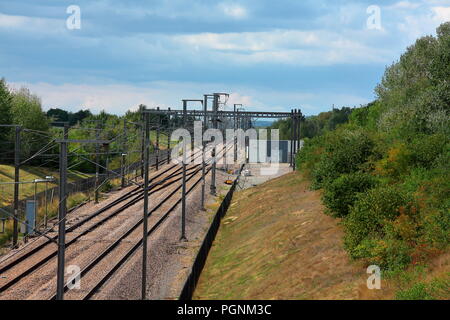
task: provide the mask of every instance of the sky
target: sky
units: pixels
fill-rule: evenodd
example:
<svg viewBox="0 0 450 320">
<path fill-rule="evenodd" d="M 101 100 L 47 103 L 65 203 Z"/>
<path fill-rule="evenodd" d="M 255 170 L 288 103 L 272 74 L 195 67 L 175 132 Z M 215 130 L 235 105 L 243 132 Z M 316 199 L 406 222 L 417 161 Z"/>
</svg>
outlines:
<svg viewBox="0 0 450 320">
<path fill-rule="evenodd" d="M 373 1 L 359 0 L 237 0 L 233 1 L 193 0 L 0 0 L 0 77 L 4 77 L 13 90 L 25 86 L 41 98 L 44 109 L 58 107 L 72 111 L 89 108 L 93 112 L 104 110 L 111 113 L 122 114 L 142 103 L 150 107 L 179 108 L 183 99 L 200 99 L 204 93 L 228 92 L 227 109 L 235 103 L 242 103 L 247 110 L 282 111 L 299 108 L 307 115 L 314 115 L 334 107 L 357 106 L 370 102 L 375 98 L 374 89 L 388 65 L 399 59 L 400 55 L 419 37 L 435 33 L 435 29 L 443 22 L 450 21 L 450 0 Z"/>
</svg>

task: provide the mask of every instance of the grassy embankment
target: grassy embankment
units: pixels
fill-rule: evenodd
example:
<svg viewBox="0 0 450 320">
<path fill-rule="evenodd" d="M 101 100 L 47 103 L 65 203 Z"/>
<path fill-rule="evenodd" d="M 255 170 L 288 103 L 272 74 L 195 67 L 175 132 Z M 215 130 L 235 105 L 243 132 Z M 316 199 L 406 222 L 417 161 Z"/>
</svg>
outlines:
<svg viewBox="0 0 450 320">
<path fill-rule="evenodd" d="M 321 192 L 309 190 L 310 183 L 300 173 L 293 173 L 265 183 L 259 186 L 235 193 L 231 206 L 221 226 L 200 279 L 193 299 L 394 299 L 429 298 L 442 299 L 449 298 L 448 283 L 450 276 L 449 255 L 444 255 L 430 262 L 427 266 L 413 266 L 400 272 L 382 274 L 382 290 L 368 290 L 366 286 L 366 264 L 362 261 L 352 261 L 343 247 L 343 231 L 338 220 L 324 214 L 325 209 L 321 202 Z"/>
<path fill-rule="evenodd" d="M 59 177 L 57 170 L 41 167 L 23 166 L 20 170 L 20 177 L 21 181 L 32 181 L 36 179 L 42 179 L 48 176 Z M 12 184 L 0 185 L 0 207 L 11 205 L 13 201 L 14 187 Z M 14 182 L 14 166 L 8 165 L 0 164 L 0 182 Z M 6 244 L 12 236 L 12 230 L 13 222 L 10 218 L 5 224 L 5 229 L 4 233 L 0 234 L 0 246 Z M 34 183 L 28 184 L 21 184 L 19 190 L 20 200 L 34 195 L 35 189 Z M 84 193 L 78 193 L 71 195 L 68 199 L 68 207 L 71 208 L 87 200 L 88 199 L 88 195 Z M 50 218 L 56 216 L 58 210 L 57 195 L 55 195 L 54 201 L 48 204 L 48 215 Z M 69 182 L 73 182 L 90 176 L 76 171 L 70 173 L 68 177 Z M 37 215 L 37 222 L 40 223 L 44 220 L 45 211 L 45 207 L 39 207 Z M 44 183 L 39 183 L 35 185 L 37 193 L 44 191 L 46 187 Z M 53 183 L 48 183 L 49 190 L 57 185 Z M 6 217 L 5 214 L 0 213 L 0 217 Z"/>
</svg>

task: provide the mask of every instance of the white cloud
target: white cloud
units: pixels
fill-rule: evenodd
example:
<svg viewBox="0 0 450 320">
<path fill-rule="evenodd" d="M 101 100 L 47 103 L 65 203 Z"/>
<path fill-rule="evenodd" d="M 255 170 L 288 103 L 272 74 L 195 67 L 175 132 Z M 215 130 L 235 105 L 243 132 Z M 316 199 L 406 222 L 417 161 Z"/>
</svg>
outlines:
<svg viewBox="0 0 450 320">
<path fill-rule="evenodd" d="M 424 13 L 417 15 L 408 15 L 404 17 L 402 22 L 398 23 L 398 27 L 400 31 L 407 35 L 407 36 L 410 41 L 414 41 L 418 38 L 427 35 L 434 34 L 437 27 L 442 23 L 450 21 L 450 7 L 438 6 L 434 6 L 436 7 L 431 7 L 424 11 Z"/>
<path fill-rule="evenodd" d="M 238 93 L 231 93 L 227 102 L 227 104 L 231 107 L 233 107 L 234 104 L 241 104 L 245 106 L 255 106 L 256 103 L 252 97 L 247 95 L 242 95 Z"/>
<path fill-rule="evenodd" d="M 24 86 L 28 88 L 35 94 L 41 97 L 44 109 L 59 107 L 66 109 L 77 110 L 81 108 L 87 108 L 94 112 L 105 110 L 112 113 L 123 113 L 130 109 L 134 108 L 142 102 L 150 107 L 154 107 L 158 104 L 154 101 L 159 97 L 157 91 L 152 91 L 144 87 L 140 88 L 134 86 L 118 84 L 110 85 L 101 85 L 67 84 L 56 85 L 47 83 L 11 83 L 12 88 L 18 88 Z"/>
<path fill-rule="evenodd" d="M 213 56 L 219 60 L 225 59 L 237 63 L 254 64 L 267 62 L 300 65 L 328 65 L 344 63 L 385 63 L 392 60 L 393 54 L 391 50 L 385 48 L 373 47 L 365 43 L 367 33 L 356 33 L 343 35 L 338 33 L 320 30 L 314 31 L 286 30 L 274 30 L 265 32 L 219 33 L 205 33 L 173 36 L 173 40 L 181 44 L 190 46 L 192 50 L 199 51 L 203 53 L 210 51 L 214 52 Z"/>
<path fill-rule="evenodd" d="M 34 83 L 16 82 L 10 83 L 11 87 L 17 89 L 24 86 L 40 97 L 45 110 L 58 107 L 71 111 L 76 111 L 87 108 L 96 113 L 102 110 L 115 114 L 123 114 L 128 110 L 136 110 L 137 106 L 142 103 L 149 107 L 174 108 L 181 108 L 181 98 L 202 98 L 204 93 L 223 92 L 229 92 L 230 96 L 227 102 L 227 110 L 231 110 L 234 103 L 241 103 L 248 111 L 288 111 L 293 108 L 301 108 L 305 115 L 310 115 L 329 110 L 334 103 L 336 107 L 345 106 L 353 106 L 370 102 L 366 98 L 351 94 L 335 93 L 325 89 L 321 92 L 305 92 L 282 90 L 276 90 L 265 87 L 256 87 L 232 86 L 219 83 L 200 83 L 155 81 L 139 86 L 135 86 L 127 84 L 101 85 L 73 84 L 69 83 L 58 85 L 46 83 Z"/>
<path fill-rule="evenodd" d="M 243 6 L 235 4 L 226 3 L 222 3 L 218 5 L 220 6 L 219 7 L 225 15 L 236 19 L 242 19 L 247 17 L 247 10 Z"/>
<path fill-rule="evenodd" d="M 404 9 L 408 10 L 415 9 L 421 6 L 421 3 L 414 2 L 408 1 L 401 1 L 389 6 L 386 7 L 389 9 Z"/>
<path fill-rule="evenodd" d="M 65 20 L 61 19 L 42 18 L 13 15 L 7 15 L 0 13 L 0 28 L 4 28 L 4 29 L 34 32 L 45 33 L 54 33 L 59 32 L 65 30 Z"/>
<path fill-rule="evenodd" d="M 445 7 L 439 6 L 441 7 L 432 7 L 431 9 L 433 13 L 433 20 L 440 24 L 441 23 L 450 21 L 450 7 Z"/>
</svg>

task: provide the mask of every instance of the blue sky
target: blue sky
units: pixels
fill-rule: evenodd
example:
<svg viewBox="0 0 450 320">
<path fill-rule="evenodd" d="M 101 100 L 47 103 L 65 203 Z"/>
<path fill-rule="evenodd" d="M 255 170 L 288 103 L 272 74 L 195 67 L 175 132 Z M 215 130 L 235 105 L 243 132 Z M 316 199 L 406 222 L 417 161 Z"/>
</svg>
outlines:
<svg viewBox="0 0 450 320">
<path fill-rule="evenodd" d="M 142 102 L 151 107 L 178 107 L 182 98 L 199 98 L 203 93 L 220 92 L 232 93 L 227 104 L 242 103 L 250 110 L 271 110 L 278 111 L 300 108 L 309 116 L 330 109 L 334 103 L 336 107 L 361 105 L 374 99 L 373 89 L 380 80 L 386 66 L 398 59 L 402 52 L 420 36 L 434 33 L 438 24 L 450 20 L 450 0 L 371 1 L 291 0 L 237 0 L 233 1 L 191 0 L 70 0 L 1 0 L 0 5 L 0 73 L 14 89 L 25 86 L 41 97 L 44 108 L 59 107 L 71 110 L 89 108 L 94 112 L 104 109 L 110 112 L 120 114 Z M 81 10 L 81 29 L 69 30 L 66 26 L 68 5 L 78 5 Z M 372 15 L 366 11 L 370 5 L 379 6 L 381 14 L 380 29 L 368 29 L 367 20 Z"/>
</svg>

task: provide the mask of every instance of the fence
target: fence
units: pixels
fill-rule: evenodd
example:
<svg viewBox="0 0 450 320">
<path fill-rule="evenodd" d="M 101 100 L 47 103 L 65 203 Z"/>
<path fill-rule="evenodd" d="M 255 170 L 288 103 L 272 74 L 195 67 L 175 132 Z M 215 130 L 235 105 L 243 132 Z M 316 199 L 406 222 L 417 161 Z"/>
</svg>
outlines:
<svg viewBox="0 0 450 320">
<path fill-rule="evenodd" d="M 190 273 L 184 285 L 178 300 L 191 300 L 193 294 L 204 266 L 211 247 L 220 226 L 221 220 L 225 215 L 228 209 L 239 178 L 238 176 L 234 181 L 217 211 L 206 235 L 198 252 Z M 239 175 L 243 169 L 244 165 L 242 165 L 239 171 Z"/>
</svg>

